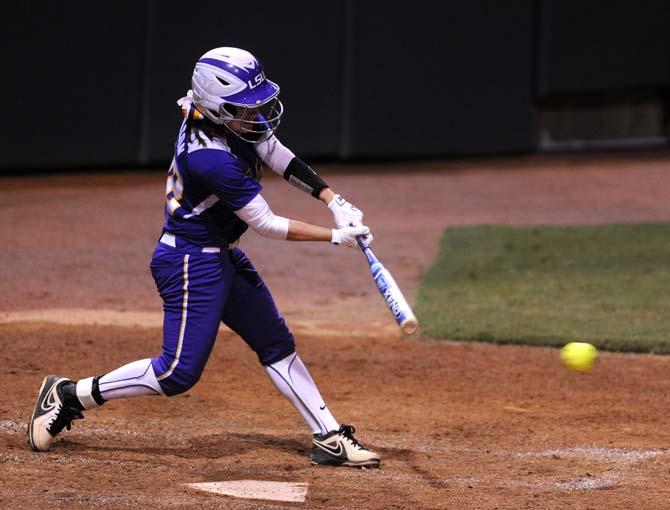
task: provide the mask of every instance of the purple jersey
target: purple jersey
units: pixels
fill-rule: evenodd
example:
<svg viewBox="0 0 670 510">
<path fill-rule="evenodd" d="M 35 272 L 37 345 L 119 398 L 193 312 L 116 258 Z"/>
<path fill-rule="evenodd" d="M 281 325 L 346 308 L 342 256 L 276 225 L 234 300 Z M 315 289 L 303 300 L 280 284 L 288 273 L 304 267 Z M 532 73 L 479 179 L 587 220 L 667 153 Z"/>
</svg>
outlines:
<svg viewBox="0 0 670 510">
<path fill-rule="evenodd" d="M 259 167 L 260 161 L 255 150 L 247 144 L 233 137 L 207 137 L 201 130 L 199 134 L 202 142 L 193 134 L 189 119 L 183 120 L 175 147 L 174 158 L 170 167 L 167 180 L 164 230 L 200 246 L 222 246 L 235 242 L 249 227 L 233 213 L 249 203 L 262 189 L 255 169 Z"/>
</svg>

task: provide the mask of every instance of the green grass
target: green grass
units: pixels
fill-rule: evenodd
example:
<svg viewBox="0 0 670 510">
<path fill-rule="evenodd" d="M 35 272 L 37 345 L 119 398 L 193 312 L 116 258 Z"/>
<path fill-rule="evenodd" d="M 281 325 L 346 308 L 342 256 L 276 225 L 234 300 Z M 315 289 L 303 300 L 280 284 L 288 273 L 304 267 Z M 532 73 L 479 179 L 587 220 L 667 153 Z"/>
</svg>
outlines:
<svg viewBox="0 0 670 510">
<path fill-rule="evenodd" d="M 642 224 L 615 224 L 600 226 L 555 226 L 521 227 L 481 226 L 446 229 L 440 251 L 431 268 L 424 274 L 415 309 L 425 335 L 438 338 L 557 346 L 573 340 L 588 341 L 602 349 L 662 353 L 670 353 L 670 223 L 646 223 Z"/>
</svg>

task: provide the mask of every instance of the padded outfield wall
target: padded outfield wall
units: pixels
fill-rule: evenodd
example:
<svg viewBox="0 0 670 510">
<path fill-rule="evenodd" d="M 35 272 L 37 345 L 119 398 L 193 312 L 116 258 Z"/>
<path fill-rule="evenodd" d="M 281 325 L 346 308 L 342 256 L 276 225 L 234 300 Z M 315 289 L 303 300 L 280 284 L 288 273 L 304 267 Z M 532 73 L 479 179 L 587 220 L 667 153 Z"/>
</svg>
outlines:
<svg viewBox="0 0 670 510">
<path fill-rule="evenodd" d="M 168 163 L 180 115 L 174 101 L 186 91 L 195 59 L 212 47 L 226 45 L 245 47 L 260 57 L 269 76 L 281 85 L 286 111 L 280 131 L 282 140 L 304 157 L 339 159 L 428 157 L 535 152 L 538 148 L 538 104 L 557 95 L 629 90 L 667 91 L 670 84 L 669 35 L 662 22 L 670 16 L 670 9 L 664 1 L 554 2 L 548 0 L 432 2 L 419 0 L 401 9 L 381 0 L 321 2 L 255 2 L 253 10 L 246 4 L 204 0 L 194 4 L 170 1 L 122 1 L 103 4 L 72 0 L 67 2 L 23 1 L 5 6 L 6 40 L 1 49 L 5 73 L 2 82 L 5 118 L 0 139 L 0 170 L 163 165 Z"/>
</svg>

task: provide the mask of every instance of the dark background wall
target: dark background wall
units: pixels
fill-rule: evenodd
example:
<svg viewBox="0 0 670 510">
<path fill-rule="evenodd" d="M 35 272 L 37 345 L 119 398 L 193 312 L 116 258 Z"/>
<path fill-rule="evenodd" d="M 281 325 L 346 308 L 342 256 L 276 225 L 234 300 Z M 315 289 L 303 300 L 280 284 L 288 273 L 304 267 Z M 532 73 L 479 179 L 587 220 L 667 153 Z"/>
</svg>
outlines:
<svg viewBox="0 0 670 510">
<path fill-rule="evenodd" d="M 544 0 L 539 4 L 538 93 L 543 96 L 559 94 L 610 92 L 668 87 L 670 83 L 670 1 L 592 0 L 568 0 L 558 1 Z"/>
<path fill-rule="evenodd" d="M 27 1 L 5 5 L 5 42 L 0 50 L 4 71 L 1 83 L 5 118 L 0 138 L 0 170 L 157 165 L 168 163 L 180 114 L 174 102 L 186 92 L 195 60 L 212 47 L 229 45 L 246 48 L 262 60 L 267 75 L 281 85 L 286 113 L 278 136 L 303 157 L 341 159 L 426 157 L 534 152 L 542 149 L 541 136 L 547 131 L 545 108 L 556 108 L 555 97 L 569 97 L 567 104 L 602 104 L 602 95 L 626 93 L 633 103 L 638 94 L 646 99 L 646 112 L 658 112 L 648 130 L 664 130 L 670 75 L 670 4 L 662 0 L 644 1 L 546 0 L 433 2 L 418 0 L 400 9 L 380 0 L 317 2 L 312 1 L 236 3 L 208 0 L 190 3 L 151 0 L 96 3 L 73 0 L 57 2 Z M 578 111 L 572 122 L 583 126 Z"/>
<path fill-rule="evenodd" d="M 183 3 L 176 7 L 174 2 L 148 2 L 149 37 L 147 84 L 144 97 L 147 109 L 142 157 L 143 163 L 162 161 L 170 155 L 180 115 L 175 103 L 190 87 L 190 78 L 196 60 L 209 49 L 219 46 L 241 47 L 253 53 L 262 62 L 267 76 L 281 86 L 281 98 L 287 109 L 281 127 L 281 138 L 298 150 L 315 155 L 336 155 L 341 128 L 342 64 L 341 49 L 344 20 L 344 3 L 333 2 L 326 15 L 317 2 L 303 0 L 291 2 L 289 7 L 283 2 L 256 2 L 252 13 L 247 3 L 239 3 L 204 0 L 197 3 L 201 16 L 175 15 L 183 9 Z"/>
<path fill-rule="evenodd" d="M 146 13 L 129 2 L 96 4 L 80 1 L 67 2 L 11 2 L 3 6 L 6 35 L 0 50 L 2 59 L 2 101 L 6 108 L 0 138 L 1 168 L 46 167 L 72 165 L 121 164 L 136 161 L 140 138 L 140 92 L 142 83 Z"/>
<path fill-rule="evenodd" d="M 532 23 L 532 2 L 528 0 L 509 2 L 477 1 L 445 2 L 440 9 L 431 8 L 432 2 L 414 2 L 409 10 L 406 5 L 390 9 L 387 2 L 377 0 L 357 3 L 351 14 L 351 95 L 349 148 L 353 156 L 399 157 L 429 154 L 465 154 L 533 150 L 533 134 L 531 77 L 533 40 Z"/>
</svg>

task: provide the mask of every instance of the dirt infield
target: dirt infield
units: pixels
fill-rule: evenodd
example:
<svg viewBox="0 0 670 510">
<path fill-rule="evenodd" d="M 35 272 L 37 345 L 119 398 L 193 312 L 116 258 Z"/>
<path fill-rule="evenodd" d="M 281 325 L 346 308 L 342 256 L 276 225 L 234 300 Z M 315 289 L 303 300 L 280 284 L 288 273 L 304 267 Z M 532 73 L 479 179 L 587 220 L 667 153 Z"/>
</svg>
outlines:
<svg viewBox="0 0 670 510">
<path fill-rule="evenodd" d="M 401 339 L 371 280 L 361 254 L 326 245 L 276 242 L 248 233 L 241 244 L 264 276 L 297 339 L 299 349 L 337 419 L 356 425 L 361 441 L 384 456 L 381 470 L 335 469 L 308 465 L 309 432 L 288 402 L 280 397 L 246 346 L 231 332 L 223 328 L 201 381 L 190 393 L 170 399 L 150 398 L 111 402 L 75 424 L 48 454 L 30 452 L 25 432 L 39 384 L 46 372 L 75 378 L 104 372 L 131 360 L 159 354 L 161 310 L 147 267 L 162 221 L 163 174 L 149 172 L 4 178 L 2 184 L 0 332 L 4 370 L 0 371 L 0 508 L 320 508 L 429 509 L 608 508 L 668 508 L 670 499 L 670 358 L 603 353 L 591 374 L 572 374 L 561 366 L 556 349 Z M 446 226 L 483 223 L 522 224 L 670 221 L 670 167 L 666 153 L 641 155 L 507 158 L 503 160 L 419 163 L 320 169 L 333 187 L 363 209 L 375 236 L 375 249 L 411 299 Z M 187 487 L 187 483 L 248 479 L 308 483 L 305 503 L 259 501 L 209 494 Z M 329 211 L 270 176 L 263 193 L 278 214 L 328 225 Z"/>
</svg>

